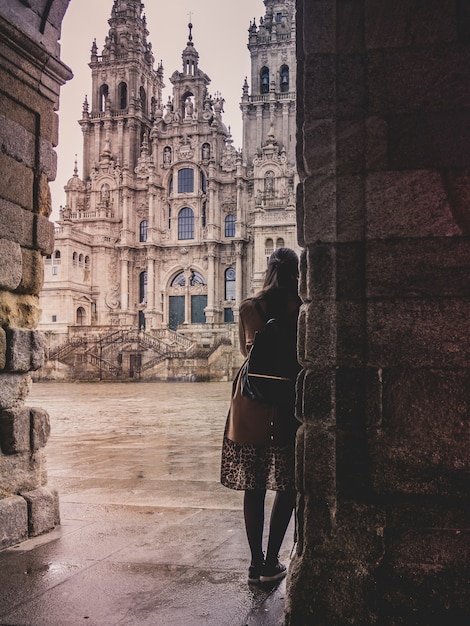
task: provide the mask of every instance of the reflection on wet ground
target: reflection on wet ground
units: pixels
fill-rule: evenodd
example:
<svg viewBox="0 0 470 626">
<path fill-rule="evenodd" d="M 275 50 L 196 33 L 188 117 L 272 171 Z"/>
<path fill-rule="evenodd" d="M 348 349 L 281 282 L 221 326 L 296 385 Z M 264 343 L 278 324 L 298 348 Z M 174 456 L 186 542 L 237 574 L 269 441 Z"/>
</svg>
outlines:
<svg viewBox="0 0 470 626">
<path fill-rule="evenodd" d="M 275 626 L 281 618 L 285 583 L 269 588 L 251 588 L 245 583 L 249 556 L 243 525 L 241 493 L 226 489 L 219 484 L 220 445 L 230 397 L 231 383 L 98 383 L 94 384 L 36 383 L 27 404 L 47 409 L 51 417 L 52 433 L 46 449 L 49 484 L 60 491 L 62 527 L 50 533 L 0 553 L 0 624 L 64 626 L 87 623 L 91 625 L 148 625 Z M 282 556 L 286 560 L 292 544 L 290 532 Z"/>
</svg>

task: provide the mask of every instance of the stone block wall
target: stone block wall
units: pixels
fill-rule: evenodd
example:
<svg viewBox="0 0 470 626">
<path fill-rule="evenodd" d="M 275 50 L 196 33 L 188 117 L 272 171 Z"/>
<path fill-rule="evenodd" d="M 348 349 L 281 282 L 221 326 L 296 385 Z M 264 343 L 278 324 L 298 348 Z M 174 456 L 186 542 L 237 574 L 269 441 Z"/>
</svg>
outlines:
<svg viewBox="0 0 470 626">
<path fill-rule="evenodd" d="M 299 545 L 289 573 L 285 623 L 294 626 L 361 624 L 464 624 L 468 619 L 469 516 L 470 242 L 470 11 L 465 1 L 383 0 L 298 0 L 298 164 L 301 180 L 298 196 L 298 236 L 305 250 L 302 260 L 301 293 L 304 303 L 300 319 L 299 349 L 304 369 L 298 387 L 298 414 L 302 421 L 298 439 L 297 464 Z"/>
<path fill-rule="evenodd" d="M 48 183 L 56 176 L 57 114 L 59 87 L 71 77 L 71 72 L 60 62 L 58 42 L 61 22 L 68 2 L 0 0 L 0 169 L 2 173 L 0 180 L 0 549 L 46 531 L 59 523 L 58 497 L 56 491 L 48 488 L 43 453 L 50 432 L 49 417 L 45 411 L 25 406 L 31 382 L 30 372 L 35 371 L 43 365 L 44 347 L 42 335 L 36 330 L 40 314 L 38 297 L 43 281 L 42 256 L 53 252 L 54 228 L 48 218 L 51 209 Z"/>
</svg>

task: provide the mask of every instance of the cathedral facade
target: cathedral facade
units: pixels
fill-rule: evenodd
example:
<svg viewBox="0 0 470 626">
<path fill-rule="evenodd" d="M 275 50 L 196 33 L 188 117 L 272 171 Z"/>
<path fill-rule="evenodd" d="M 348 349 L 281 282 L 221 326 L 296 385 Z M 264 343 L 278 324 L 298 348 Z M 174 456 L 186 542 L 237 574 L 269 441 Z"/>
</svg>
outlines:
<svg viewBox="0 0 470 626">
<path fill-rule="evenodd" d="M 260 289 L 268 255 L 278 246 L 296 247 L 295 192 L 297 181 L 295 162 L 295 1 L 265 0 L 266 15 L 249 26 L 248 46 L 251 58 L 251 89 L 247 78 L 242 91 L 243 146 L 237 151 L 223 117 L 224 99 L 209 92 L 210 77 L 201 69 L 190 23 L 188 40 L 182 54 L 182 67 L 169 77 L 173 93 L 163 102 L 163 65 L 156 68 L 143 8 L 140 0 L 115 0 L 109 22 L 110 28 L 100 55 L 95 41 L 91 51 L 92 96 L 85 100 L 80 123 L 83 135 L 83 172 L 80 178 L 77 167 L 66 186 L 66 205 L 61 207 L 53 253 L 45 259 L 45 282 L 41 295 L 43 314 L 40 328 L 47 334 L 49 376 L 62 375 L 104 376 L 209 379 L 230 377 L 238 363 L 236 323 L 240 301 Z"/>
</svg>

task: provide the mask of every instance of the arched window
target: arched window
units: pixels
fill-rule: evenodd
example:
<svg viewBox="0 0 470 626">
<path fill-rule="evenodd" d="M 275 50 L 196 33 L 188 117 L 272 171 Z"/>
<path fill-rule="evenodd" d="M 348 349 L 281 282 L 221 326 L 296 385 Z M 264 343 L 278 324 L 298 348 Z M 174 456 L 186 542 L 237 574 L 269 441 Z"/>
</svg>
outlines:
<svg viewBox="0 0 470 626">
<path fill-rule="evenodd" d="M 102 84 L 100 88 L 99 95 L 99 109 L 100 113 L 105 111 L 106 103 L 109 93 L 109 88 L 107 84 Z"/>
<path fill-rule="evenodd" d="M 280 91 L 283 92 L 288 92 L 289 90 L 289 68 L 286 64 L 281 67 L 280 74 Z"/>
<path fill-rule="evenodd" d="M 235 216 L 236 215 L 230 214 L 225 217 L 225 237 L 235 237 Z"/>
<path fill-rule="evenodd" d="M 146 271 L 140 273 L 139 278 L 139 303 L 147 303 L 147 291 L 148 275 Z"/>
<path fill-rule="evenodd" d="M 76 252 L 73 252 L 72 258 L 73 266 L 77 266 L 77 264 L 78 256 Z"/>
<path fill-rule="evenodd" d="M 265 253 L 268 258 L 273 252 L 274 247 L 273 246 L 273 241 L 271 238 L 267 238 L 265 242 Z"/>
<path fill-rule="evenodd" d="M 178 240 L 186 240 L 194 238 L 194 214 L 192 208 L 186 207 L 179 212 L 178 217 Z"/>
<path fill-rule="evenodd" d="M 84 262 L 85 268 L 89 269 L 90 265 L 90 260 L 89 256 L 85 256 Z"/>
<path fill-rule="evenodd" d="M 194 170 L 191 168 L 183 168 L 178 171 L 178 193 L 192 193 L 194 190 Z"/>
<path fill-rule="evenodd" d="M 146 92 L 143 86 L 141 86 L 140 89 L 140 99 L 142 112 L 146 115 L 147 113 L 147 101 Z"/>
<path fill-rule="evenodd" d="M 192 286 L 201 285 L 205 286 L 207 284 L 203 276 L 198 272 L 194 270 L 191 271 L 190 285 Z"/>
<path fill-rule="evenodd" d="M 79 325 L 85 325 L 86 321 L 86 313 L 84 308 L 82 307 L 78 307 L 76 311 L 76 324 Z"/>
<path fill-rule="evenodd" d="M 83 267 L 84 261 L 84 256 L 85 255 L 81 254 L 79 256 L 79 267 Z"/>
<path fill-rule="evenodd" d="M 261 69 L 260 75 L 261 87 L 260 92 L 261 90 L 261 94 L 265 94 L 269 93 L 269 89 L 270 75 L 269 70 L 270 69 L 265 66 Z"/>
<path fill-rule="evenodd" d="M 56 250 L 54 253 L 54 259 L 59 259 L 61 258 L 61 254 L 59 250 Z"/>
<path fill-rule="evenodd" d="M 174 287 L 177 286 L 183 287 L 186 285 L 186 281 L 185 276 L 183 272 L 180 272 L 171 282 L 170 286 Z"/>
<path fill-rule="evenodd" d="M 125 82 L 121 82 L 118 87 L 118 96 L 119 108 L 122 110 L 126 109 L 128 104 L 127 88 L 127 84 Z"/>
<path fill-rule="evenodd" d="M 225 272 L 225 300 L 235 300 L 236 296 L 236 290 L 235 285 L 236 273 L 234 268 L 228 268 Z"/>
<path fill-rule="evenodd" d="M 141 242 L 145 242 L 147 241 L 148 229 L 148 221 L 143 219 L 140 223 L 139 241 Z"/>
<path fill-rule="evenodd" d="M 285 243 L 283 238 L 278 238 L 276 241 L 276 247 L 277 249 L 282 248 L 285 246 Z"/>
</svg>

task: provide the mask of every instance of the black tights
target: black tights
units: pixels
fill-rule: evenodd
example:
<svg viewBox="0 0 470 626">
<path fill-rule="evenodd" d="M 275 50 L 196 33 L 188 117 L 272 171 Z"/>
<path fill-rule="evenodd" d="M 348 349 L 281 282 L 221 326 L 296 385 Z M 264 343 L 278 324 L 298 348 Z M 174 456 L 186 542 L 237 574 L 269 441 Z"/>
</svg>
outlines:
<svg viewBox="0 0 470 626">
<path fill-rule="evenodd" d="M 264 559 L 262 547 L 266 490 L 245 490 L 244 495 L 244 510 L 245 526 L 253 564 L 260 564 Z M 269 534 L 266 556 L 266 563 L 271 564 L 276 563 L 281 546 L 295 506 L 296 495 L 294 490 L 277 491 L 273 505 L 270 521 Z"/>
</svg>

